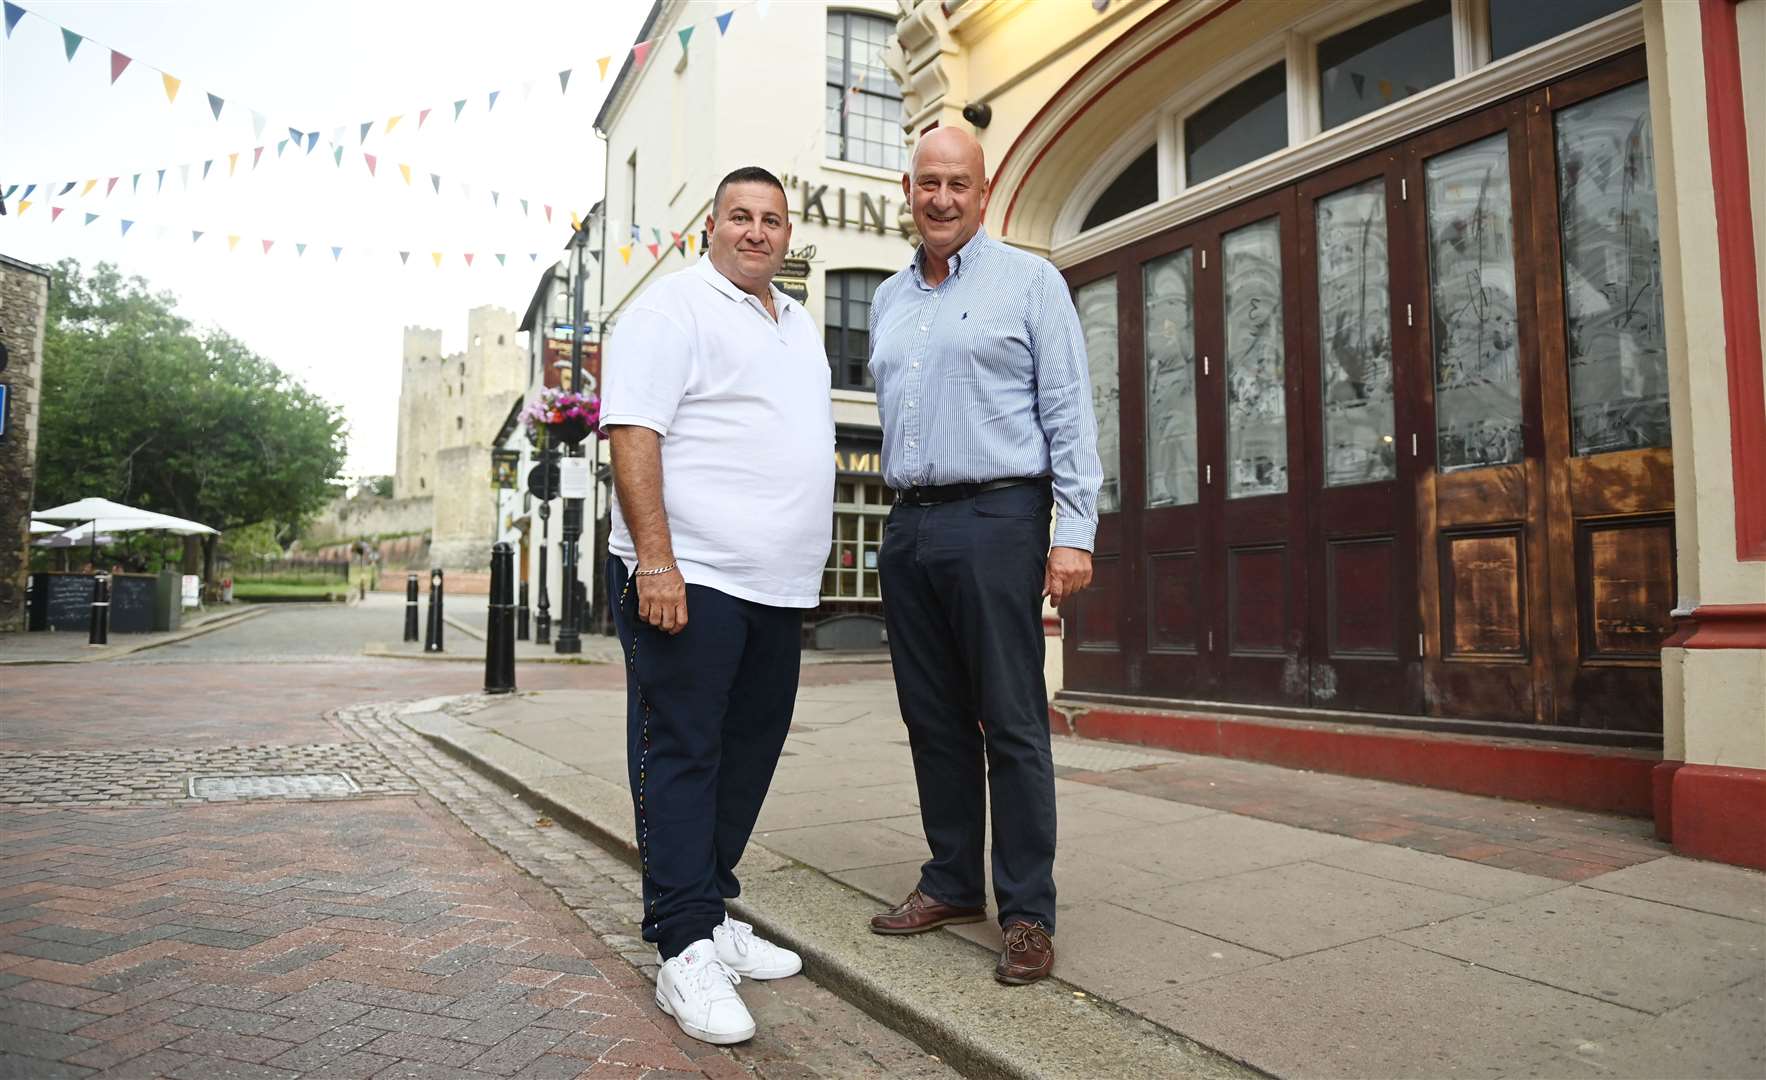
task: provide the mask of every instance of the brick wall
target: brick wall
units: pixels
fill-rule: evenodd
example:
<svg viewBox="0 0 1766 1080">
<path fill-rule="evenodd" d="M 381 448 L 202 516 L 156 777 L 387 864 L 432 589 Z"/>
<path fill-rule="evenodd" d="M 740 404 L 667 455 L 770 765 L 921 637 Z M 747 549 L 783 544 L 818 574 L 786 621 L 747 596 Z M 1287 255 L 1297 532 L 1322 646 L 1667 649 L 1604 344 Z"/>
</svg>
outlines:
<svg viewBox="0 0 1766 1080">
<path fill-rule="evenodd" d="M 36 437 L 46 309 L 50 279 L 47 271 L 0 255 L 0 339 L 8 349 L 9 361 L 0 378 L 7 388 L 5 433 L 0 438 L 0 631 L 24 630 L 24 607 L 29 551 L 29 518 L 34 496 L 37 441 Z"/>
</svg>

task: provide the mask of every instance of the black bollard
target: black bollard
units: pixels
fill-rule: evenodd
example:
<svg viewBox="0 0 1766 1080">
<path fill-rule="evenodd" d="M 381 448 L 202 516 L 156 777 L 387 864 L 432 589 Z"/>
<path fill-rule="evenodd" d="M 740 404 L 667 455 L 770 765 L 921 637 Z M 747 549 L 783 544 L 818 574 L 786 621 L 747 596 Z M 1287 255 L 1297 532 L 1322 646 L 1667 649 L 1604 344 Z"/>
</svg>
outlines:
<svg viewBox="0 0 1766 1080">
<path fill-rule="evenodd" d="M 430 581 L 429 601 L 427 613 L 427 634 L 425 642 L 425 651 L 439 653 L 444 651 L 443 642 L 443 610 L 444 594 L 442 569 L 435 568 L 431 570 Z"/>
<path fill-rule="evenodd" d="M 493 545 L 486 645 L 485 692 L 490 693 L 509 693 L 515 691 L 515 622 L 513 548 L 506 541 Z"/>
<path fill-rule="evenodd" d="M 110 603 L 110 575 L 100 573 L 94 576 L 93 595 L 90 610 L 89 645 L 106 645 L 108 641 L 109 611 Z"/>
<path fill-rule="evenodd" d="M 520 641 L 526 641 L 530 639 L 529 585 L 524 581 L 519 584 L 519 598 L 516 616 L 516 638 Z"/>
<path fill-rule="evenodd" d="M 406 596 L 406 604 L 403 641 L 414 642 L 419 641 L 419 618 L 418 614 L 419 598 L 419 588 L 418 575 L 414 572 L 408 574 Z"/>
</svg>

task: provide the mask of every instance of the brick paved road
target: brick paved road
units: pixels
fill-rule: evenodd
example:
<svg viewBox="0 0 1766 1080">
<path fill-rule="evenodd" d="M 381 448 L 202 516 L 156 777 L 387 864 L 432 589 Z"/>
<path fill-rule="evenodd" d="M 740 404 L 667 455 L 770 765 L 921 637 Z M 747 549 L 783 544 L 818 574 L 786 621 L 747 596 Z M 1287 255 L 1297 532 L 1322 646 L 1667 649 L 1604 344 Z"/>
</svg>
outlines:
<svg viewBox="0 0 1766 1080">
<path fill-rule="evenodd" d="M 7 668 L 0 703 L 0 1079 L 97 1075 L 189 1078 L 582 1076 L 949 1077 L 944 1065 L 803 978 L 741 986 L 763 1026 L 761 1037 L 730 1053 L 687 1040 L 651 1001 L 649 948 L 632 936 L 637 906 L 625 864 L 543 820 L 481 778 L 376 720 L 376 709 L 337 709 L 346 703 L 476 690 L 483 672 L 473 664 L 364 662 L 350 652 L 385 629 L 359 608 L 280 609 L 236 628 L 115 663 Z M 191 779 L 346 773 L 359 790 L 342 798 L 273 798 L 215 803 L 190 797 Z M 621 685 L 618 668 L 538 666 L 520 672 L 524 687 Z"/>
</svg>

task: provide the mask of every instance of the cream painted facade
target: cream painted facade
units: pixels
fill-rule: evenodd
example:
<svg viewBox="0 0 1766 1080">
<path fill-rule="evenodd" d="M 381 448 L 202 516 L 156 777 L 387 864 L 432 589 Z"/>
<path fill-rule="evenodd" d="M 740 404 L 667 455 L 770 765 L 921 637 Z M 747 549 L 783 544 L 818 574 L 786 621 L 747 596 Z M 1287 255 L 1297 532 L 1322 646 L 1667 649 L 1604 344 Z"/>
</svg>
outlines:
<svg viewBox="0 0 1766 1080">
<path fill-rule="evenodd" d="M 826 122 L 828 20 L 846 11 L 895 18 L 894 4 L 868 0 L 834 6 L 804 3 L 774 5 L 763 19 L 756 10 L 741 8 L 721 37 L 710 20 L 725 8 L 699 0 L 659 0 L 640 36 L 656 42 L 642 67 L 622 69 L 595 125 L 608 144 L 604 220 L 592 223 L 591 242 L 602 248 L 597 276 L 590 279 L 585 312 L 600 337 L 612 333 L 627 305 L 653 282 L 702 258 L 703 230 L 717 182 L 731 170 L 753 164 L 767 169 L 785 182 L 793 230 L 790 248 L 809 262 L 805 308 L 825 328 L 841 307 L 829 302 L 832 275 L 859 271 L 884 276 L 903 267 L 913 252 L 902 224 L 901 173 L 894 169 L 839 160 L 832 155 Z M 843 483 L 880 488 L 880 430 L 874 392 L 841 387 L 837 378 L 832 393 Z M 854 598 L 853 608 L 881 613 L 875 596 Z M 698 27 L 684 50 L 677 31 L 690 24 Z M 853 512 L 880 515 L 881 503 Z M 880 67 L 880 46 L 867 55 Z M 686 250 L 673 245 L 678 233 Z"/>
<path fill-rule="evenodd" d="M 1761 864 L 1759 841 L 1736 840 L 1737 819 L 1766 809 L 1766 551 L 1744 555 L 1747 516 L 1766 506 L 1766 472 L 1738 465 L 1736 448 L 1761 431 L 1759 389 L 1758 320 L 1766 302 L 1766 81 L 1759 78 L 1758 58 L 1766 55 L 1766 0 L 1646 0 L 1493 62 L 1487 0 L 1453 0 L 1453 77 L 1325 131 L 1320 123 L 1318 42 L 1360 23 L 1404 9 L 1411 0 L 1116 0 L 1104 5 L 1007 0 L 900 0 L 899 36 L 886 59 L 904 90 L 906 139 L 934 125 L 963 125 L 982 141 L 994 183 L 986 223 L 996 237 L 1048 256 L 1063 269 L 1098 266 L 1100 259 L 1496 104 L 1641 49 L 1647 65 L 1673 464 L 1674 615 L 1682 627 L 1661 651 L 1663 767 L 1683 771 L 1657 776 L 1658 822 L 1674 807 L 1673 834 L 1691 853 Z M 1286 66 L 1287 146 L 1197 185 L 1185 182 L 1184 121 L 1246 78 L 1280 61 Z M 1739 46 L 1745 137 L 1742 168 L 1715 177 L 1711 97 L 1722 73 L 1704 53 L 1711 22 L 1730 19 Z M 1087 231 L 1079 226 L 1101 193 L 1150 146 L 1156 151 L 1158 199 Z M 1753 233 L 1719 229 L 1717 205 L 1722 184 L 1746 184 Z M 1715 257 L 1724 239 L 1752 265 L 1753 295 L 1740 296 Z M 986 128 L 971 128 L 962 117 L 971 104 L 992 109 Z M 1721 781 L 1723 797 L 1690 795 Z M 1755 435 L 1732 433 L 1735 417 Z M 1434 629 L 1419 646 L 1437 647 Z"/>
</svg>

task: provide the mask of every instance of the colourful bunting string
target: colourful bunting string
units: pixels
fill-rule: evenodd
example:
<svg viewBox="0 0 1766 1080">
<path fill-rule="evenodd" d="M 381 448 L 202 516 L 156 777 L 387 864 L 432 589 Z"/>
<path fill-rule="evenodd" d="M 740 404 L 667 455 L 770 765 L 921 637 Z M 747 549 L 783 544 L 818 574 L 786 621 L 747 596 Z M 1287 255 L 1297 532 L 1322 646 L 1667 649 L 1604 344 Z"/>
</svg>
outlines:
<svg viewBox="0 0 1766 1080">
<path fill-rule="evenodd" d="M 111 53 L 111 84 L 114 85 L 122 73 L 131 63 L 131 58 L 113 49 Z"/>
</svg>

